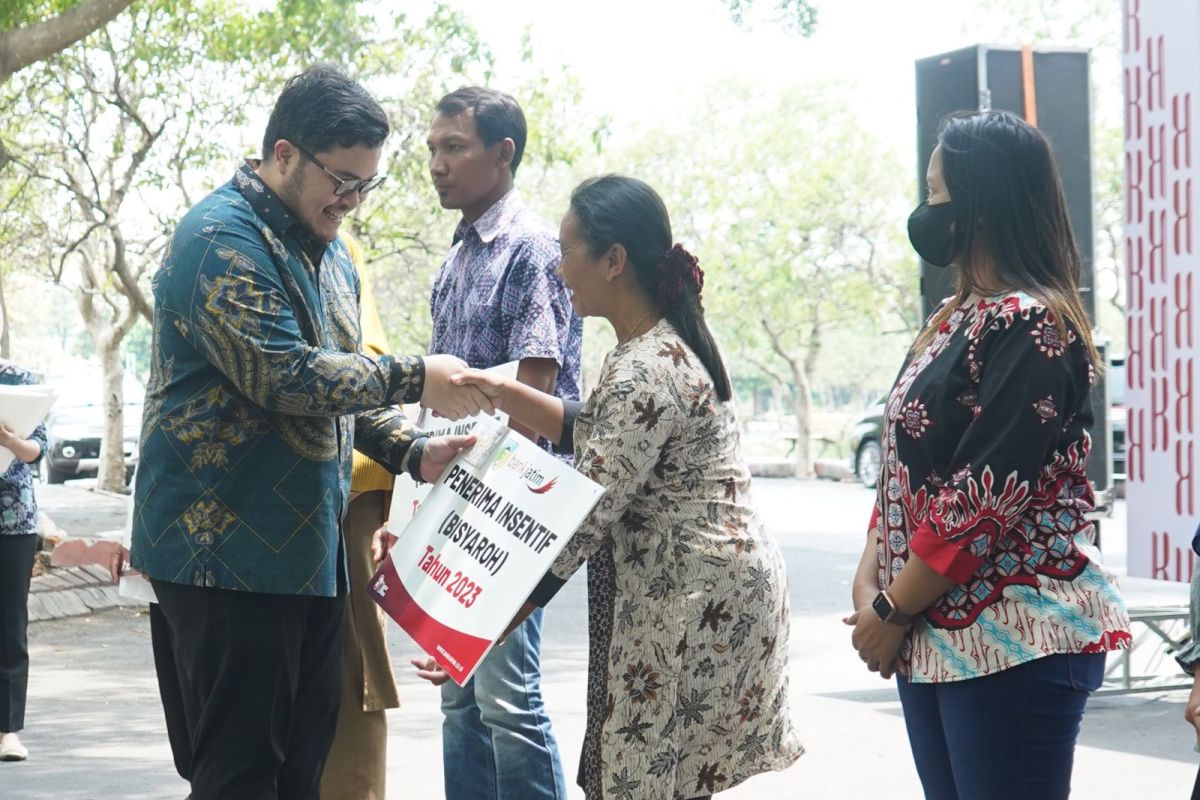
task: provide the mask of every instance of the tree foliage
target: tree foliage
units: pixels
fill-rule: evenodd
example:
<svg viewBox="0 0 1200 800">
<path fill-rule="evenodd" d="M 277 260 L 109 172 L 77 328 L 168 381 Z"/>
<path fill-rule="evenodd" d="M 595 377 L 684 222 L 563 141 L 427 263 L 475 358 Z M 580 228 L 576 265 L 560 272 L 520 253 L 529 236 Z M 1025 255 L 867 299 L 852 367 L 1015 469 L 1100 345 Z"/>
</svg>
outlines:
<svg viewBox="0 0 1200 800">
<path fill-rule="evenodd" d="M 420 18 L 361 12 L 359 4 L 330 0 L 284 0 L 277 14 L 253 14 L 226 0 L 202 0 L 182 5 L 166 0 L 142 0 L 114 22 L 0 86 L 3 101 L 22 125 L 8 125 L 16 169 L 0 176 L 0 202 L 24 203 L 21 219 L 54 219 L 41 235 L 21 237 L 27 255 L 48 280 L 71 288 L 105 374 L 105 401 L 110 424 L 100 484 L 119 488 L 122 344 L 137 323 L 153 319 L 148 280 L 177 221 L 206 191 L 229 178 L 240 156 L 257 153 L 259 131 L 246 135 L 249 115 L 265 115 L 286 78 L 317 61 L 337 61 L 369 87 L 389 112 L 395 131 L 389 145 L 389 181 L 364 204 L 349 223 L 376 259 L 373 271 L 395 345 L 420 352 L 428 341 L 426 304 L 431 276 L 448 245 L 455 216 L 439 209 L 426 172 L 424 133 L 437 98 L 463 83 L 488 83 L 493 59 L 463 16 L 444 5 L 431 5 Z M 545 173 L 549 165 L 570 160 L 581 148 L 565 113 L 578 92 L 568 78 L 539 76 L 523 87 L 505 87 L 523 99 L 534 131 L 557 131 L 558 136 L 533 136 L 521 177 Z M 0 260 L 0 307 L 3 311 L 4 265 Z M 5 225 L 0 227 L 0 238 L 20 238 Z"/>
<path fill-rule="evenodd" d="M 800 86 L 772 98 L 743 87 L 728 87 L 708 94 L 691 119 L 669 131 L 648 131 L 630 157 L 630 168 L 660 189 L 672 210 L 676 239 L 695 249 L 707 273 L 705 301 L 708 316 L 724 346 L 735 378 L 768 377 L 787 396 L 796 419 L 797 472 L 808 475 L 814 383 L 821 377 L 828 340 L 844 330 L 873 341 L 887 366 L 874 373 L 860 363 L 859 383 L 870 394 L 884 387 L 916 325 L 915 259 L 905 246 L 903 228 L 910 182 L 900 157 L 882 144 L 879 135 L 835 100 L 851 86 Z M 903 332 L 903 336 L 886 338 L 886 331 Z"/>
<path fill-rule="evenodd" d="M 735 23 L 745 26 L 749 25 L 755 17 L 769 14 L 769 22 L 782 25 L 786 29 L 804 36 L 809 36 L 815 31 L 818 19 L 816 5 L 810 0 L 724 0 Z M 771 12 L 764 12 L 762 6 L 771 3 Z"/>
</svg>

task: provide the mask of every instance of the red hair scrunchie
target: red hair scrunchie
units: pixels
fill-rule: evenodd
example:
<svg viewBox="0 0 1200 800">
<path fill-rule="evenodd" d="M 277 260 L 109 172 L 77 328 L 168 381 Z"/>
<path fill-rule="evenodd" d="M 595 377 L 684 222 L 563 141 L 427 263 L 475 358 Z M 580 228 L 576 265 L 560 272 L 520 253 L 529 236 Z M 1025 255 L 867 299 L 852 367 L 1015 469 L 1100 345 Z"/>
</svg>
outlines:
<svg viewBox="0 0 1200 800">
<path fill-rule="evenodd" d="M 704 283 L 704 271 L 700 268 L 697 258 L 677 242 L 660 261 L 658 295 L 665 308 L 676 308 L 683 299 L 685 285 L 690 284 L 699 299 Z"/>
</svg>

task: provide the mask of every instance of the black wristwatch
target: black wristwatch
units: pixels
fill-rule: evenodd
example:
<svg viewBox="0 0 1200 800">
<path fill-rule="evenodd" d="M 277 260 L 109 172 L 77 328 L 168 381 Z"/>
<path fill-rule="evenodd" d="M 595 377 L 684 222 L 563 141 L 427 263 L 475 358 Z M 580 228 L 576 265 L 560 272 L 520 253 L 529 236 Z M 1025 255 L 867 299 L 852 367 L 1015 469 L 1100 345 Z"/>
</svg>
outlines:
<svg viewBox="0 0 1200 800">
<path fill-rule="evenodd" d="M 413 441 L 410 445 L 407 457 L 407 471 L 412 480 L 419 485 L 425 483 L 421 475 L 421 461 L 424 449 L 429 440 L 429 436 L 420 436 Z"/>
<path fill-rule="evenodd" d="M 898 609 L 886 591 L 881 591 L 872 602 L 872 608 L 883 622 L 903 626 L 912 623 L 912 615 L 904 613 Z"/>
</svg>

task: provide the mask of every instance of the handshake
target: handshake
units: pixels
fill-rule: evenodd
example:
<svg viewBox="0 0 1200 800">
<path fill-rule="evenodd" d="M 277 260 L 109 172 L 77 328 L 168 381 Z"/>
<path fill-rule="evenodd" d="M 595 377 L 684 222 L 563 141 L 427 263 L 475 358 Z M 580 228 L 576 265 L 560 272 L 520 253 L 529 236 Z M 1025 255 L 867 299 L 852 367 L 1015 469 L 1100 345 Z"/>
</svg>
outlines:
<svg viewBox="0 0 1200 800">
<path fill-rule="evenodd" d="M 455 421 L 473 416 L 480 413 L 492 414 L 501 408 L 500 396 L 504 381 L 477 370 L 471 369 L 467 363 L 456 357 L 442 354 L 425 357 L 425 381 L 420 404 L 439 416 Z"/>
</svg>

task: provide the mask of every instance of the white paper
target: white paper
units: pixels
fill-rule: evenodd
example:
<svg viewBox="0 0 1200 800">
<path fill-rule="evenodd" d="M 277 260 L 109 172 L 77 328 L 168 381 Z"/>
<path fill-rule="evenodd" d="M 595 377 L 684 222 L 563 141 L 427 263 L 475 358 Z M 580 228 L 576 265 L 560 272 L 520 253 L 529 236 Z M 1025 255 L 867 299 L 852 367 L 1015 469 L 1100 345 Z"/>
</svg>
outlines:
<svg viewBox="0 0 1200 800">
<path fill-rule="evenodd" d="M 43 385 L 20 385 L 18 386 L 0 386 L 0 422 L 11 428 L 22 438 L 29 438 L 37 427 L 45 418 L 57 397 L 53 389 Z M 6 448 L 0 447 L 0 474 L 8 469 L 15 457 L 13 453 Z"/>
</svg>

